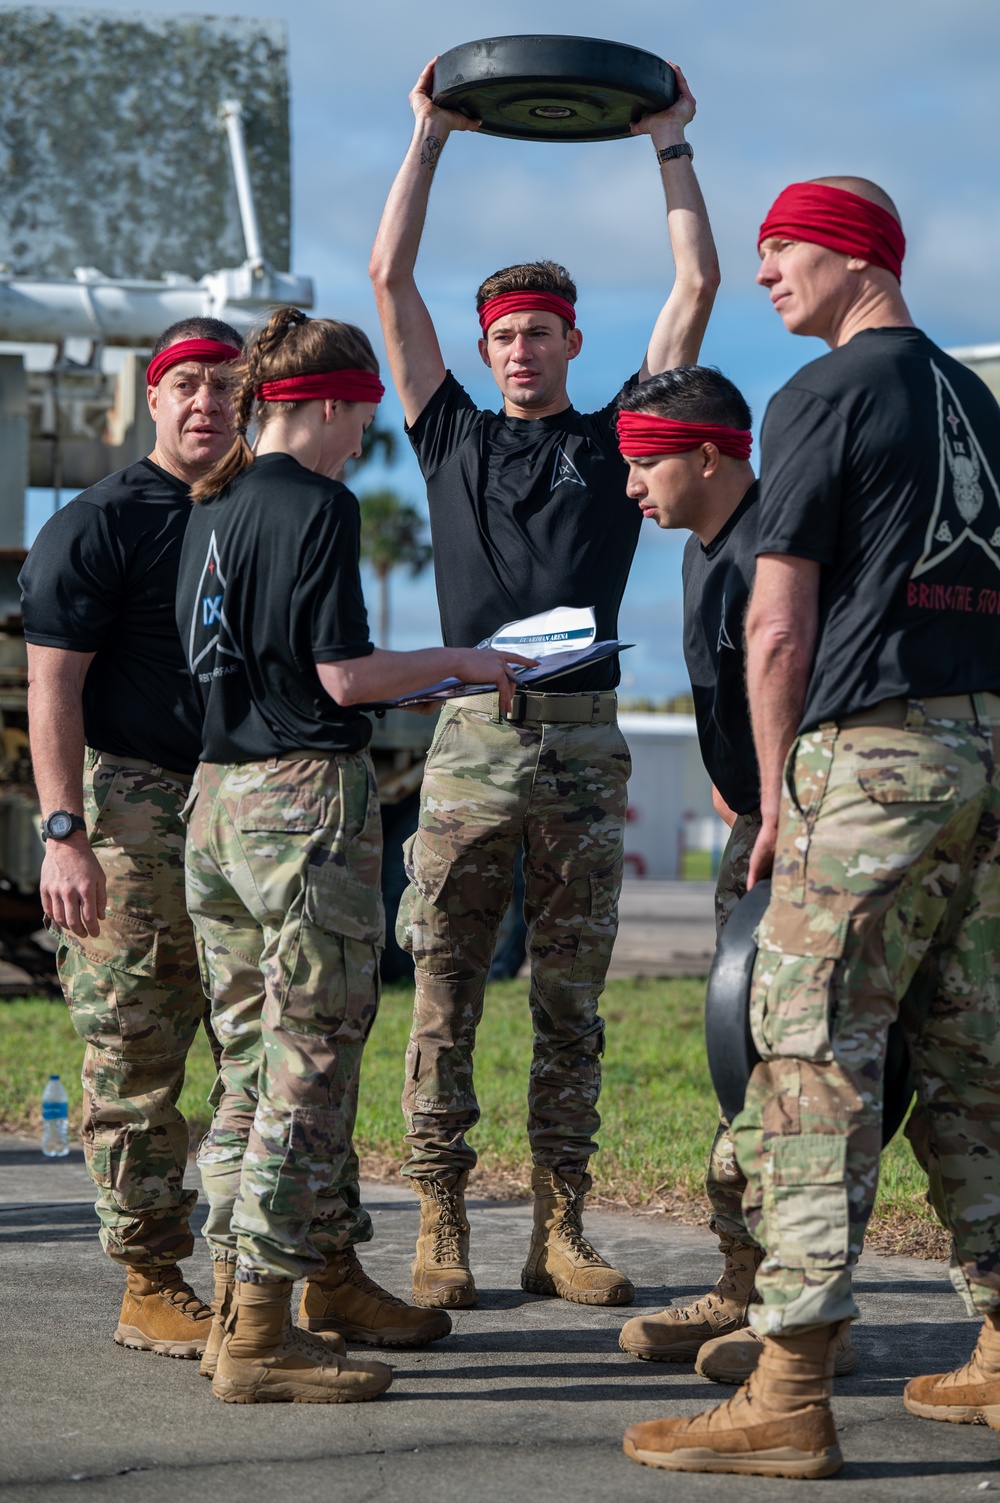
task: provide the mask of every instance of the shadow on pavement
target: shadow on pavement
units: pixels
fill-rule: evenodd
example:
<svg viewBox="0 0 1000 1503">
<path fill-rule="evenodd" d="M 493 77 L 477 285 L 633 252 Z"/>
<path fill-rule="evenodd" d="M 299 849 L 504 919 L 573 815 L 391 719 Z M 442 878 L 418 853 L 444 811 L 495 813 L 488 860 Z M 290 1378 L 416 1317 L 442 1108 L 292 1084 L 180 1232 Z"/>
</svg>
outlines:
<svg viewBox="0 0 1000 1503">
<path fill-rule="evenodd" d="M 40 1172 L 61 1167 L 76 1165 L 84 1166 L 84 1155 L 82 1149 L 76 1148 L 71 1149 L 69 1154 L 61 1158 L 49 1159 L 42 1155 L 39 1148 L 11 1147 L 0 1146 L 0 1167 L 28 1165 L 37 1166 Z"/>
<path fill-rule="evenodd" d="M 86 1240 L 95 1236 L 98 1225 L 93 1205 L 89 1203 L 71 1203 L 57 1205 L 35 1204 L 10 1208 L 0 1207 L 0 1243 L 45 1243 Z"/>
</svg>

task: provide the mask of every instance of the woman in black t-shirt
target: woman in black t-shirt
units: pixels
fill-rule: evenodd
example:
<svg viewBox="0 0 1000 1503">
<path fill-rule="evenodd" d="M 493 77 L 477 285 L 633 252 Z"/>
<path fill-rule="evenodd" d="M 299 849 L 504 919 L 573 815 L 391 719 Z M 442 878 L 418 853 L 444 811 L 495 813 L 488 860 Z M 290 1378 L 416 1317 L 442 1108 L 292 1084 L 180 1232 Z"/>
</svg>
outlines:
<svg viewBox="0 0 1000 1503">
<path fill-rule="evenodd" d="M 203 749 L 192 796 L 186 858 L 188 900 L 222 1057 L 213 1122 L 198 1154 L 210 1211 L 205 1230 L 216 1269 L 216 1320 L 203 1363 L 217 1397 L 230 1401 L 363 1399 L 383 1391 L 392 1376 L 384 1364 L 350 1363 L 343 1355 L 343 1334 L 373 1345 L 422 1345 L 451 1329 L 446 1313 L 406 1307 L 366 1278 L 353 1248 L 373 1234 L 360 1200 L 352 1139 L 361 1055 L 378 1003 L 378 957 L 385 927 L 379 888 L 381 831 L 374 771 L 366 749 L 371 723 L 354 705 L 399 696 L 447 676 L 495 684 L 508 706 L 512 685 L 506 663 L 496 653 L 442 648 L 397 654 L 372 648 L 359 581 L 359 503 L 335 477 L 349 457 L 356 456 L 382 390 L 371 345 L 359 329 L 283 308 L 247 343 L 234 405 L 239 438 L 226 458 L 193 490 L 194 507 L 181 558 L 176 616 L 204 713 Z M 301 1315 L 313 1335 L 290 1324 L 292 1280 L 308 1275 Z M 252 417 L 257 427 L 252 451 L 244 438 Z"/>
</svg>

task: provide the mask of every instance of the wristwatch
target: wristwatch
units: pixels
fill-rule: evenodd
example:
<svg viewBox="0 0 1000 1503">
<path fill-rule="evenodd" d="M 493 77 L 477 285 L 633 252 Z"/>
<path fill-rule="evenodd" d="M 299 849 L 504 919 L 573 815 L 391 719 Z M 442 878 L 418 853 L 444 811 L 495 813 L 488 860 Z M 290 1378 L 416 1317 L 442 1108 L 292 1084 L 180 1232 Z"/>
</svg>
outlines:
<svg viewBox="0 0 1000 1503">
<path fill-rule="evenodd" d="M 656 151 L 657 160 L 661 165 L 673 159 L 686 156 L 693 160 L 694 153 L 691 145 L 687 141 L 674 144 Z"/>
<path fill-rule="evenodd" d="M 42 822 L 42 840 L 45 841 L 49 838 L 59 841 L 65 840 L 75 832 L 86 830 L 86 821 L 81 817 L 64 810 L 56 810 Z"/>
</svg>

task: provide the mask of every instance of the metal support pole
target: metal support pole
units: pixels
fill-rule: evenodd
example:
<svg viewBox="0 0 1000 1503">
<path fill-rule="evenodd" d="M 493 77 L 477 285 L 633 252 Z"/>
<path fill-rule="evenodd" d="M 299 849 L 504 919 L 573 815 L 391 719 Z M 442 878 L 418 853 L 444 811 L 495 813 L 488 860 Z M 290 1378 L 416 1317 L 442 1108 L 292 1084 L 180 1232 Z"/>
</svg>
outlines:
<svg viewBox="0 0 1000 1503">
<path fill-rule="evenodd" d="M 223 101 L 221 114 L 226 126 L 248 260 L 255 270 L 264 270 L 264 259 L 255 207 L 243 128 L 243 113 L 241 103 L 235 100 Z"/>
</svg>

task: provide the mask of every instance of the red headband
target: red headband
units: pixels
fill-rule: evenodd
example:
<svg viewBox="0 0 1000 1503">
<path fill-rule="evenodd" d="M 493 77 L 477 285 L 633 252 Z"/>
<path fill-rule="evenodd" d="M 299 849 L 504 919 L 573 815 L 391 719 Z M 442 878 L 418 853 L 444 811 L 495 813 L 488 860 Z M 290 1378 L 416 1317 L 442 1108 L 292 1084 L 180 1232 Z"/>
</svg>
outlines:
<svg viewBox="0 0 1000 1503">
<path fill-rule="evenodd" d="M 620 411 L 617 418 L 619 448 L 623 455 L 638 457 L 686 452 L 694 449 L 706 442 L 713 443 L 721 453 L 739 460 L 749 460 L 752 441 L 751 432 L 720 425 L 690 423 L 666 419 L 646 412 Z"/>
<path fill-rule="evenodd" d="M 242 352 L 238 347 L 220 341 L 205 339 L 188 339 L 172 344 L 153 358 L 147 367 L 146 380 L 148 385 L 156 386 L 168 370 L 178 364 L 188 361 L 210 365 L 240 360 Z"/>
<path fill-rule="evenodd" d="M 566 298 L 552 293 L 526 291 L 502 294 L 487 300 L 477 310 L 484 336 L 493 322 L 506 315 L 518 311 L 535 309 L 553 313 L 566 320 L 573 329 L 576 324 L 576 309 Z"/>
<path fill-rule="evenodd" d="M 379 403 L 386 389 L 377 374 L 366 370 L 346 368 L 327 372 L 297 376 L 265 382 L 256 388 L 255 396 L 261 401 L 304 401 L 322 399 L 336 399 L 348 402 L 366 402 Z"/>
<path fill-rule="evenodd" d="M 794 183 L 779 194 L 760 228 L 758 246 L 766 239 L 804 240 L 861 259 L 888 270 L 899 279 L 906 245 L 904 233 L 898 221 L 882 207 L 848 190 L 815 183 Z"/>
</svg>

